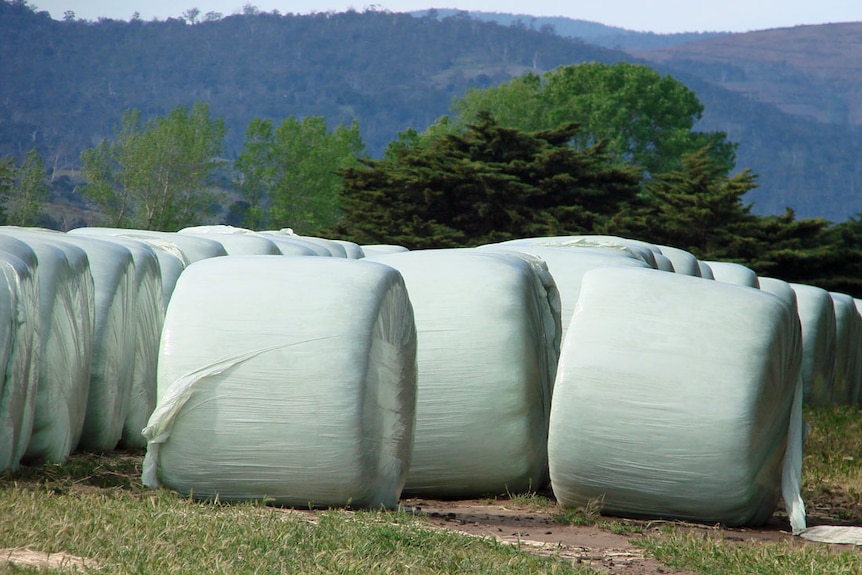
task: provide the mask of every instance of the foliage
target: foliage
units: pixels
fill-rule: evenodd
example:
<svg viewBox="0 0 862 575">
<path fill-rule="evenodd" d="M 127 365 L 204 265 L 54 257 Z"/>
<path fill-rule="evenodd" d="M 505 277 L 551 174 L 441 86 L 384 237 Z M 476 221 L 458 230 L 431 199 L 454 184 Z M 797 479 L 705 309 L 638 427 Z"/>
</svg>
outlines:
<svg viewBox="0 0 862 575">
<path fill-rule="evenodd" d="M 750 211 L 750 207 L 742 203 L 743 196 L 755 186 L 753 174 L 746 170 L 731 177 L 724 176 L 724 167 L 718 164 L 705 148 L 692 153 L 683 154 L 680 167 L 665 173 L 659 173 L 646 182 L 643 193 L 636 201 L 615 216 L 610 226 L 610 231 L 619 235 L 634 237 L 660 245 L 667 245 L 687 250 L 703 260 L 737 259 L 745 257 L 753 247 L 750 235 L 751 227 L 757 219 Z"/>
<path fill-rule="evenodd" d="M 578 151 L 568 145 L 577 132 L 577 126 L 569 125 L 557 129 L 530 133 L 500 126 L 490 114 L 480 114 L 477 123 L 468 125 L 464 134 L 450 134 L 437 139 L 425 148 L 407 147 L 394 158 L 363 161 L 362 166 L 344 171 L 344 186 L 341 196 L 344 220 L 333 233 L 360 243 L 393 243 L 413 249 L 467 246 L 501 241 L 518 237 L 588 233 L 598 227 L 637 192 L 640 173 L 634 168 L 614 164 L 603 142 Z"/>
<path fill-rule="evenodd" d="M 49 188 L 46 182 L 46 176 L 44 166 L 41 158 L 35 149 L 31 149 L 25 156 L 20 166 L 16 166 L 14 158 L 8 157 L 0 159 L 0 201 L 2 205 L 0 213 L 5 224 L 20 226 L 36 226 L 39 222 L 48 200 Z"/>
<path fill-rule="evenodd" d="M 190 112 L 185 106 L 178 106 L 166 117 L 156 117 L 142 124 L 139 110 L 126 110 L 113 141 L 103 140 L 100 144 L 81 153 L 82 172 L 88 181 L 83 192 L 98 205 L 110 226 L 171 231 L 198 223 L 211 209 L 216 198 L 208 188 L 208 181 L 221 162 L 219 155 L 223 149 L 224 127 L 222 120 L 211 118 L 207 104 L 195 103 Z"/>
<path fill-rule="evenodd" d="M 323 117 L 313 116 L 298 120 L 292 116 L 284 120 L 274 131 L 270 120 L 255 119 L 247 129 L 245 148 L 233 164 L 239 178 L 239 190 L 248 207 L 243 224 L 251 229 L 288 227 L 307 235 L 315 235 L 335 225 L 339 216 L 338 201 L 341 179 L 337 172 L 358 165 L 358 158 L 364 156 L 364 145 L 359 134 L 359 125 L 355 121 L 349 126 L 340 125 L 330 132 Z"/>
<path fill-rule="evenodd" d="M 716 164 L 727 173 L 733 166 L 735 145 L 730 143 L 723 132 L 702 133 L 692 130 L 703 114 L 703 107 L 694 92 L 669 75 L 662 76 L 650 67 L 621 62 L 611 65 L 591 62 L 560 67 L 541 76 L 531 72 L 495 87 L 484 89 L 472 88 L 452 105 L 461 121 L 471 122 L 482 109 L 492 112 L 504 126 L 530 130 L 549 129 L 573 121 L 582 127 L 574 143 L 581 148 L 602 140 L 609 140 L 609 150 L 623 160 L 643 167 L 650 175 L 678 168 L 683 155 L 706 147 Z"/>
</svg>

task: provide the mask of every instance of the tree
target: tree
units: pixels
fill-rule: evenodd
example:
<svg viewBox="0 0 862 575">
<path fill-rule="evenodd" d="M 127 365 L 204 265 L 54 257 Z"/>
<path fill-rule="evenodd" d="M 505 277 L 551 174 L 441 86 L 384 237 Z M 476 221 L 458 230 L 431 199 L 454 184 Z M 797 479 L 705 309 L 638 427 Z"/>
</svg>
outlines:
<svg viewBox="0 0 862 575">
<path fill-rule="evenodd" d="M 362 161 L 360 166 L 343 170 L 344 184 L 341 194 L 344 217 L 341 224 L 330 233 L 361 243 L 395 243 L 412 249 L 468 246 L 496 242 L 519 237 L 588 233 L 599 226 L 637 193 L 640 171 L 631 167 L 614 164 L 603 141 L 579 151 L 568 145 L 579 129 L 573 124 L 551 130 L 530 133 L 500 126 L 490 114 L 480 114 L 477 123 L 468 125 L 464 134 L 451 134 L 439 138 L 426 147 L 406 147 L 393 157 Z"/>
<path fill-rule="evenodd" d="M 37 151 L 33 149 L 26 154 L 20 167 L 13 171 L 13 181 L 11 186 L 4 189 L 3 199 L 6 223 L 10 225 L 23 226 L 36 226 L 43 212 L 48 199 L 49 191 L 43 162 Z"/>
<path fill-rule="evenodd" d="M 195 103 L 190 112 L 185 106 L 178 106 L 166 117 L 156 117 L 142 124 L 139 111 L 133 109 L 125 111 L 114 141 L 103 140 L 99 145 L 81 152 L 82 172 L 87 181 L 83 193 L 99 206 L 104 217 L 110 226 L 174 231 L 186 226 L 198 224 L 212 212 L 217 197 L 208 190 L 208 181 L 222 162 L 219 157 L 223 149 L 224 127 L 222 119 L 211 119 L 207 104 Z"/>
<path fill-rule="evenodd" d="M 754 257 L 757 247 L 752 235 L 757 217 L 751 213 L 751 205 L 743 204 L 742 197 L 756 186 L 754 174 L 747 170 L 731 177 L 725 176 L 725 169 L 704 148 L 695 152 L 683 154 L 680 167 L 668 172 L 656 174 L 646 182 L 643 193 L 612 219 L 607 231 L 621 235 L 628 235 L 661 245 L 666 245 L 688 250 L 701 259 L 726 260 L 742 260 Z"/>
<path fill-rule="evenodd" d="M 491 88 L 470 90 L 452 105 L 458 119 L 452 123 L 455 127 L 474 121 L 480 111 L 490 111 L 502 125 L 528 131 L 554 128 L 570 122 L 579 123 L 581 128 L 575 139 L 576 146 L 583 147 L 605 139 L 609 140 L 609 151 L 624 161 L 642 166 L 648 174 L 667 172 L 678 167 L 683 155 L 706 147 L 718 166 L 728 173 L 734 166 L 736 145 L 728 142 L 723 132 L 702 133 L 692 130 L 704 111 L 703 107 L 692 90 L 670 76 L 662 76 L 649 67 L 622 62 L 610 65 L 593 62 L 559 67 L 541 77 L 531 72 Z"/>
<path fill-rule="evenodd" d="M 312 116 L 299 120 L 291 116 L 274 129 L 270 120 L 254 120 L 247 129 L 244 148 L 234 165 L 243 199 L 248 205 L 246 220 L 248 227 L 288 227 L 307 235 L 319 234 L 337 224 L 340 217 L 339 194 L 342 178 L 337 172 L 358 165 L 358 159 L 366 154 L 356 121 L 348 126 L 339 125 L 330 131 L 323 116 Z"/>
</svg>

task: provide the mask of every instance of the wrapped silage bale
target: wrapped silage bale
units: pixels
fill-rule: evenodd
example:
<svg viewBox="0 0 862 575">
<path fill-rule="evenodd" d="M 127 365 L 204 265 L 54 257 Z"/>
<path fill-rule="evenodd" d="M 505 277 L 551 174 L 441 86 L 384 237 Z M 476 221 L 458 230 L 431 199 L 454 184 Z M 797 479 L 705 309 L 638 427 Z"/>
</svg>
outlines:
<svg viewBox="0 0 862 575">
<path fill-rule="evenodd" d="M 656 269 L 660 271 L 675 272 L 675 268 L 673 263 L 671 259 L 662 254 L 657 253 L 653 255 L 656 262 Z"/>
<path fill-rule="evenodd" d="M 703 261 L 698 260 L 698 265 L 700 273 L 700 277 L 711 280 L 715 279 L 713 272 L 709 264 Z"/>
<path fill-rule="evenodd" d="M 273 230 L 261 231 L 260 234 L 275 241 L 277 244 L 288 243 L 302 248 L 311 251 L 313 255 L 329 257 L 333 256 L 333 250 L 327 247 L 324 243 L 301 237 L 293 233 L 289 230 Z"/>
<path fill-rule="evenodd" d="M 832 403 L 832 389 L 837 353 L 837 334 L 836 317 L 833 300 L 827 291 L 819 287 L 791 282 L 790 285 L 796 294 L 799 316 L 802 328 L 802 376 L 804 388 L 804 402 L 809 405 L 828 405 Z"/>
<path fill-rule="evenodd" d="M 798 378 L 799 358 L 793 352 L 793 314 L 787 303 L 768 293 L 723 282 L 706 282 L 694 277 L 630 268 L 599 268 L 585 274 L 577 309 L 563 344 L 550 420 L 549 453 L 551 484 L 558 501 L 565 507 L 578 507 L 600 499 L 604 514 L 638 517 L 660 517 L 736 526 L 761 524 L 773 514 L 782 486 L 783 466 Z"/>
<path fill-rule="evenodd" d="M 23 460 L 30 462 L 63 463 L 77 446 L 82 432 L 86 411 L 92 358 L 95 310 L 93 281 L 86 253 L 81 249 L 64 243 L 50 241 L 51 235 L 29 233 L 25 230 L 12 231 L 8 228 L 0 228 L 3 235 L 24 242 L 37 255 L 38 265 L 41 348 L 39 366 L 39 378 L 32 432 Z"/>
<path fill-rule="evenodd" d="M 318 257 L 274 258 L 267 256 L 238 256 L 197 262 L 189 267 L 179 281 L 167 313 L 159 358 L 159 402 L 144 433 L 148 440 L 142 482 L 151 487 L 161 485 L 200 498 L 268 500 L 280 505 L 328 507 L 349 505 L 360 507 L 395 507 L 404 484 L 412 447 L 416 404 L 416 334 L 412 310 L 402 277 L 393 268 L 370 262 Z"/>
<path fill-rule="evenodd" d="M 224 247 L 220 242 L 204 237 L 189 234 L 183 235 L 173 232 L 167 232 L 151 230 L 112 228 L 94 227 L 73 229 L 67 232 L 71 235 L 81 234 L 88 235 L 100 234 L 125 236 L 140 240 L 151 239 L 157 239 L 165 241 L 179 249 L 190 264 L 200 260 L 228 255 Z"/>
<path fill-rule="evenodd" d="M 406 247 L 400 245 L 390 244 L 364 244 L 360 246 L 366 256 L 366 257 L 393 253 L 399 253 L 409 251 Z"/>
<path fill-rule="evenodd" d="M 655 254 L 658 253 L 658 248 L 645 242 L 612 236 L 598 235 L 581 235 L 579 236 L 556 236 L 521 238 L 501 242 L 497 245 L 538 245 L 551 247 L 601 249 L 627 257 L 636 257 L 642 260 L 652 268 L 656 268 Z"/>
<path fill-rule="evenodd" d="M 706 263 L 710 269 L 714 280 L 720 281 L 753 288 L 759 288 L 758 277 L 756 273 L 751 269 L 741 264 L 730 262 L 708 261 Z"/>
<path fill-rule="evenodd" d="M 560 338 L 559 293 L 546 265 L 533 256 L 474 249 L 419 250 L 376 256 L 372 259 L 396 268 L 404 277 L 416 317 L 419 363 L 417 417 L 413 457 L 404 492 L 435 497 L 466 497 L 539 489 L 547 480 L 547 422 Z"/>
<path fill-rule="evenodd" d="M 135 322 L 136 286 L 135 263 L 130 249 L 115 242 L 86 236 L 55 232 L 32 232 L 50 237 L 51 241 L 63 242 L 82 248 L 87 254 L 94 285 L 95 319 L 92 365 L 86 415 L 79 445 L 82 450 L 104 452 L 114 450 L 121 440 L 128 411 L 129 397 L 133 386 L 136 326 Z"/>
<path fill-rule="evenodd" d="M 67 233 L 71 235 L 83 235 L 106 239 L 116 238 L 122 243 L 126 241 L 139 242 L 147 245 L 152 249 L 158 261 L 158 268 L 160 273 L 161 295 L 161 304 L 162 310 L 166 309 L 177 280 L 182 272 L 191 262 L 177 244 L 166 239 L 144 235 L 137 235 L 132 232 L 127 234 L 110 234 L 98 231 L 105 228 L 95 228 L 96 231 L 91 231 L 92 228 L 78 228 Z"/>
<path fill-rule="evenodd" d="M 38 261 L 35 253 L 29 246 L 11 237 L 0 237 L 0 472 L 18 469 L 27 449 L 33 430 L 36 404 L 41 344 L 39 329 L 40 325 L 40 307 L 38 273 Z"/>
<path fill-rule="evenodd" d="M 609 254 L 607 250 L 597 249 L 573 249 L 540 245 L 503 243 L 479 246 L 479 250 L 491 250 L 501 252 L 521 252 L 530 254 L 540 258 L 545 262 L 555 282 L 560 298 L 561 339 L 564 338 L 573 314 L 580 292 L 582 278 L 587 271 L 606 266 L 623 266 L 643 268 L 650 268 L 642 259 L 632 256 L 621 256 L 617 254 Z"/>
<path fill-rule="evenodd" d="M 660 249 L 662 255 L 669 259 L 673 266 L 675 273 L 697 277 L 701 277 L 701 269 L 695 256 L 689 252 L 685 250 L 671 246 L 660 245 L 656 247 Z"/>
<path fill-rule="evenodd" d="M 180 235 L 190 235 L 214 240 L 221 243 L 228 255 L 282 255 L 281 251 L 273 241 L 259 234 L 240 228 L 229 226 L 215 225 L 213 226 L 199 226 L 183 228 L 176 233 Z"/>
<path fill-rule="evenodd" d="M 361 259 L 365 257 L 365 252 L 361 246 L 353 242 L 345 240 L 337 239 L 330 240 L 340 244 L 344 248 L 347 259 Z"/>
<path fill-rule="evenodd" d="M 836 405 L 855 405 L 859 403 L 860 397 L 860 385 L 862 385 L 862 358 L 860 354 L 862 350 L 862 321 L 852 296 L 842 293 L 828 292 L 832 299 L 836 320 L 836 354 L 832 390 L 832 403 Z"/>
</svg>

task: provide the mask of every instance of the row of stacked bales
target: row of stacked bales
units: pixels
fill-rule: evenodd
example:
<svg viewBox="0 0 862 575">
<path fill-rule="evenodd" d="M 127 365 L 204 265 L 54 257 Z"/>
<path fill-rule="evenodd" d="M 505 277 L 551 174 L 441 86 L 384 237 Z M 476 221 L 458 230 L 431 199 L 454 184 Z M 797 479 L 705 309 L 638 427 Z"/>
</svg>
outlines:
<svg viewBox="0 0 862 575">
<path fill-rule="evenodd" d="M 755 525 L 770 516 L 783 487 L 785 500 L 798 499 L 798 470 L 784 468 L 800 448 L 801 411 L 794 404 L 859 401 L 859 313 L 852 297 L 759 277 L 742 265 L 700 261 L 685 250 L 608 236 L 529 238 L 475 248 L 417 251 L 298 236 L 287 230 L 258 233 L 224 227 L 204 227 L 172 233 L 85 227 L 67 234 L 8 228 L 7 300 L 30 302 L 22 308 L 42 326 L 84 318 L 49 344 L 38 339 L 52 332 L 8 321 L 19 347 L 6 350 L 20 385 L 4 387 L 4 468 L 15 468 L 33 437 L 30 459 L 60 461 L 73 449 L 107 450 L 148 445 L 145 480 L 200 497 L 271 499 L 285 505 L 394 505 L 402 492 L 433 497 L 475 497 L 551 486 L 563 505 L 579 505 L 600 497 L 609 513 Z M 88 373 L 84 392 L 47 393 L 49 374 L 63 351 L 78 344 L 76 373 Z M 56 287 L 76 273 L 91 278 L 93 288 L 49 288 L 37 294 L 36 277 Z M 65 409 L 69 422 L 53 447 L 51 427 Z M 47 271 L 62 251 L 70 271 Z M 51 291 L 67 294 L 53 312 Z M 75 256 L 86 254 L 86 274 Z"/>
</svg>

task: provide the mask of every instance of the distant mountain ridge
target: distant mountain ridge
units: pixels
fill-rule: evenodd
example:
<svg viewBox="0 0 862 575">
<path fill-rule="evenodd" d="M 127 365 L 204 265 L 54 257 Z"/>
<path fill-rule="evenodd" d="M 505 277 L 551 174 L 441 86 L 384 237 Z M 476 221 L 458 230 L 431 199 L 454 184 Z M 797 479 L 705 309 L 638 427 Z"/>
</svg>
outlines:
<svg viewBox="0 0 862 575">
<path fill-rule="evenodd" d="M 585 42 L 607 48 L 625 50 L 649 50 L 717 37 L 728 36 L 732 32 L 693 32 L 666 34 L 628 30 L 624 28 L 610 26 L 596 22 L 559 16 L 554 17 L 479 11 L 461 11 L 453 9 L 433 9 L 409 12 L 418 17 L 430 16 L 440 18 L 455 16 L 462 13 L 481 21 L 492 22 L 507 26 L 522 26 L 532 29 L 552 31 L 561 36 L 580 39 Z"/>
<path fill-rule="evenodd" d="M 57 21 L 19 1 L 0 0 L 0 155 L 22 155 L 36 146 L 49 168 L 75 167 L 80 151 L 111 135 L 124 110 L 137 107 L 145 119 L 200 100 L 209 104 L 212 115 L 226 119 L 228 155 L 239 153 L 250 120 L 266 117 L 278 122 L 289 116 L 323 115 L 332 125 L 358 120 L 363 139 L 374 156 L 407 127 L 422 130 L 449 110 L 450 102 L 471 87 L 487 88 L 529 71 L 540 74 L 562 65 L 593 61 L 609 64 L 621 61 L 644 63 L 683 82 L 696 92 L 706 109 L 698 129 L 726 131 L 732 141 L 739 142 L 738 169 L 752 168 L 761 186 L 748 195 L 758 213 L 782 213 L 788 205 L 801 217 L 819 216 L 838 222 L 862 211 L 862 138 L 851 103 L 841 103 L 861 74 L 856 65 L 844 60 L 830 77 L 824 65 L 837 29 L 826 25 L 760 37 L 761 33 L 702 35 L 656 49 L 610 49 L 585 38 L 562 37 L 560 22 L 551 27 L 513 15 L 514 26 L 462 14 L 424 16 L 374 11 L 305 15 L 245 14 L 192 24 L 176 18 L 161 22 L 129 21 Z M 803 32 L 822 51 L 826 59 L 815 65 L 812 51 L 793 51 L 794 34 Z M 764 53 L 787 53 L 784 63 L 764 60 Z M 596 24 L 590 33 L 615 35 L 616 30 Z M 810 111 L 831 109 L 838 112 L 818 116 Z M 770 85 L 769 90 L 753 91 L 753 85 Z M 741 73 L 756 84 L 737 81 Z M 813 66 L 797 65 L 802 57 Z M 715 60 L 726 52 L 728 61 Z"/>
</svg>

